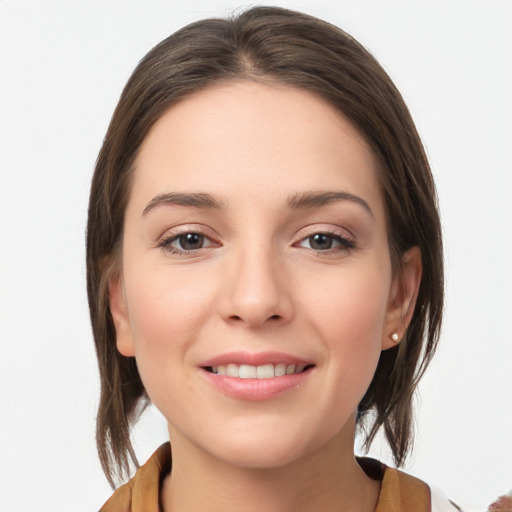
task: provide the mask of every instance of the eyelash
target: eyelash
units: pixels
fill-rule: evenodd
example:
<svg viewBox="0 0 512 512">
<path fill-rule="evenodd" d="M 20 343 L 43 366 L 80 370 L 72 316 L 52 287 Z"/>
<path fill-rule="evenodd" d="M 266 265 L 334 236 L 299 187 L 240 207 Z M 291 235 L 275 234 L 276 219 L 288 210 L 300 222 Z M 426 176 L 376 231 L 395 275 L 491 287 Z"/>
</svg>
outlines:
<svg viewBox="0 0 512 512">
<path fill-rule="evenodd" d="M 311 239 L 317 235 L 321 235 L 330 238 L 334 242 L 336 242 L 340 245 L 336 247 L 331 247 L 325 250 L 321 250 L 310 248 L 309 249 L 317 253 L 325 255 L 335 253 L 341 251 L 350 251 L 356 248 L 356 245 L 354 241 L 346 237 L 342 236 L 338 233 L 327 230 L 323 230 L 321 231 L 317 231 L 308 235 L 300 240 L 299 244 Z"/>
<path fill-rule="evenodd" d="M 188 231 L 177 234 L 173 234 L 161 240 L 158 246 L 162 248 L 168 252 L 174 255 L 181 256 L 188 256 L 192 254 L 197 254 L 197 252 L 210 247 L 218 247 L 220 244 L 212 241 L 208 236 L 203 233 L 199 231 Z M 204 238 L 202 239 L 207 240 L 211 243 L 206 247 L 201 247 L 197 249 L 192 249 L 188 250 L 184 249 L 179 249 L 171 245 L 173 242 L 178 241 L 182 238 L 191 235 L 196 235 Z"/>
<path fill-rule="evenodd" d="M 174 255 L 181 256 L 189 256 L 210 247 L 219 247 L 219 243 L 212 241 L 210 237 L 199 231 L 188 231 L 171 235 L 161 240 L 157 246 Z M 323 230 L 314 232 L 300 239 L 294 246 L 303 247 L 301 244 L 306 241 L 311 239 L 316 236 L 321 235 L 330 238 L 333 242 L 337 242 L 339 245 L 335 247 L 330 247 L 325 250 L 314 249 L 313 247 L 306 248 L 316 253 L 325 255 L 335 253 L 342 251 L 350 251 L 356 248 L 355 241 L 328 230 Z M 209 241 L 209 245 L 205 247 L 201 247 L 196 249 L 180 249 L 172 246 L 171 244 L 189 235 L 195 235 Z"/>
</svg>

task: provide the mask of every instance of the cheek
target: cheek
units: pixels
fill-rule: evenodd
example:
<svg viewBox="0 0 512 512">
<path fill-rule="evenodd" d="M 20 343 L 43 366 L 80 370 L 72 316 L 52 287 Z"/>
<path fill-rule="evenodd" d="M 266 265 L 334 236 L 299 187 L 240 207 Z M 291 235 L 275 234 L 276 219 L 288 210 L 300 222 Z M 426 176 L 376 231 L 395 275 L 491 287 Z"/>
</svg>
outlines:
<svg viewBox="0 0 512 512">
<path fill-rule="evenodd" d="M 169 355 L 173 358 L 179 357 L 196 335 L 211 311 L 212 304 L 213 286 L 208 286 L 208 282 L 196 275 L 174 269 L 172 272 L 164 267 L 152 272 L 142 272 L 137 276 L 126 279 L 126 289 L 130 319 L 138 364 L 155 366 L 163 364 Z"/>
<path fill-rule="evenodd" d="M 361 381 L 363 388 L 366 380 L 368 385 L 374 373 L 381 350 L 384 331 L 390 280 L 386 272 L 372 271 L 363 271 L 357 274 L 353 269 L 349 272 L 340 272 L 326 281 L 324 287 L 314 286 L 304 305 L 304 314 L 309 317 L 310 323 L 319 334 L 325 348 L 331 370 L 351 382 Z"/>
<path fill-rule="evenodd" d="M 361 270 L 357 272 L 351 269 L 347 269 L 327 275 L 319 281 L 318 276 L 310 283 L 303 283 L 308 292 L 300 294 L 305 298 L 305 308 L 331 336 L 335 336 L 337 331 L 344 332 L 347 336 L 351 333 L 356 337 L 360 334 L 381 332 L 383 327 L 386 313 L 390 282 L 386 272 Z"/>
<path fill-rule="evenodd" d="M 153 266 L 153 270 L 125 277 L 129 312 L 138 370 L 148 395 L 157 408 L 162 411 L 175 410 L 181 395 L 188 392 L 189 407 L 197 397 L 192 391 L 187 389 L 190 385 L 190 366 L 185 364 L 189 351 L 211 311 L 213 289 L 206 281 L 174 269 L 171 273 L 169 268 L 157 268 Z"/>
</svg>

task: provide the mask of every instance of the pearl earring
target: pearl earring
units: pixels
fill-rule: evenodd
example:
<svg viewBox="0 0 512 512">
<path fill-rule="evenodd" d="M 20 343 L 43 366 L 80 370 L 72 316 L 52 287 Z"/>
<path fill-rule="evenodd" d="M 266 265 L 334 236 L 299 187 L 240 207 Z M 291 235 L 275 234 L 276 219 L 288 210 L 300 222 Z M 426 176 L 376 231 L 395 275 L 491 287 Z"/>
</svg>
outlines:
<svg viewBox="0 0 512 512">
<path fill-rule="evenodd" d="M 390 337 L 391 337 L 391 338 L 395 343 L 399 341 L 399 335 L 396 333 L 392 333 Z"/>
</svg>

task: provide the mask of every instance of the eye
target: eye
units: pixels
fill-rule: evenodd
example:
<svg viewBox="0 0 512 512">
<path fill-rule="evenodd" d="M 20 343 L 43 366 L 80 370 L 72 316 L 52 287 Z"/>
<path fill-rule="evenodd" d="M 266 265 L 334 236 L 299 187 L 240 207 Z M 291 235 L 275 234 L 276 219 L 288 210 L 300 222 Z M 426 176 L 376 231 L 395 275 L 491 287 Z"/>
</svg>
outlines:
<svg viewBox="0 0 512 512">
<path fill-rule="evenodd" d="M 327 233 L 316 233 L 303 239 L 299 244 L 300 247 L 308 248 L 317 251 L 326 251 L 340 249 L 350 249 L 355 247 L 355 245 L 352 241 L 335 234 Z"/>
<path fill-rule="evenodd" d="M 196 251 L 208 247 L 216 245 L 216 244 L 203 234 L 195 232 L 188 232 L 171 236 L 163 240 L 159 245 L 171 253 L 182 253 Z"/>
</svg>

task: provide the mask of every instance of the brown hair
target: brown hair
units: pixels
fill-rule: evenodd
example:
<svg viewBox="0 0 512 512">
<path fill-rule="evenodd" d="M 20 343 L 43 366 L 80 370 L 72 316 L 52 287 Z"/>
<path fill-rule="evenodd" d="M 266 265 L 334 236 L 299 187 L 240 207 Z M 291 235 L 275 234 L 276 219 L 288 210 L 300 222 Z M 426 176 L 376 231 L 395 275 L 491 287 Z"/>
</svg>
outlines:
<svg viewBox="0 0 512 512">
<path fill-rule="evenodd" d="M 138 465 L 130 439 L 130 427 L 148 399 L 134 359 L 122 356 L 117 350 L 115 330 L 108 304 L 108 282 L 119 272 L 124 214 L 129 195 L 134 162 L 141 144 L 154 124 L 172 105 L 194 92 L 221 81 L 252 80 L 285 84 L 309 91 L 325 99 L 353 123 L 371 146 L 380 168 L 380 180 L 387 210 L 390 252 L 395 272 L 400 270 L 402 253 L 416 245 L 421 250 L 423 273 L 416 308 L 404 338 L 398 346 L 382 352 L 375 375 L 359 407 L 358 425 L 367 424 L 367 447 L 382 425 L 397 465 L 402 464 L 409 450 L 412 437 L 412 399 L 418 381 L 431 359 L 438 340 L 443 307 L 443 269 L 441 231 L 434 183 L 422 144 L 404 101 L 386 73 L 365 48 L 343 31 L 325 22 L 307 15 L 275 7 L 256 7 L 228 19 L 208 19 L 188 25 L 160 43 L 142 59 L 126 85 L 113 116 L 97 161 L 90 196 L 87 232 L 87 282 L 90 312 L 101 377 L 101 395 L 97 420 L 97 442 L 100 459 L 110 484 L 129 473 L 130 460 Z"/>
</svg>

